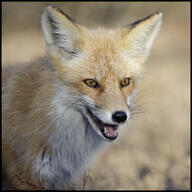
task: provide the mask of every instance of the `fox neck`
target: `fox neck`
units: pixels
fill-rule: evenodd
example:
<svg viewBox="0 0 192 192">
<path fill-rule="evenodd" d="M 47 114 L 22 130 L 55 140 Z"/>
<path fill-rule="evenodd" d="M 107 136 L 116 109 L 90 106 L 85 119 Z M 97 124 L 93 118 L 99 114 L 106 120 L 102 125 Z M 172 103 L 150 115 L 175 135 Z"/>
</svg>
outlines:
<svg viewBox="0 0 192 192">
<path fill-rule="evenodd" d="M 87 168 L 92 161 L 94 156 L 94 152 L 98 151 L 104 143 L 105 141 L 100 137 L 97 134 L 92 128 L 87 119 L 83 116 L 81 112 L 74 108 L 67 104 L 66 99 L 71 97 L 66 87 L 63 86 L 58 88 L 57 85 L 55 97 L 52 99 L 51 107 L 53 110 L 49 112 L 48 116 L 51 117 L 51 121 L 53 122 L 54 128 L 48 139 L 48 145 L 51 149 L 51 153 L 46 157 L 43 158 L 46 164 L 48 159 L 52 158 L 52 165 L 48 167 L 49 171 L 48 175 L 44 167 L 42 161 L 42 159 L 37 163 L 42 165 L 40 167 L 42 175 L 46 174 L 46 178 L 50 179 L 55 182 L 53 183 L 57 189 L 61 185 L 66 185 L 72 181 Z M 60 175 L 60 179 L 55 179 L 55 174 Z M 63 178 L 66 181 L 63 184 Z"/>
</svg>

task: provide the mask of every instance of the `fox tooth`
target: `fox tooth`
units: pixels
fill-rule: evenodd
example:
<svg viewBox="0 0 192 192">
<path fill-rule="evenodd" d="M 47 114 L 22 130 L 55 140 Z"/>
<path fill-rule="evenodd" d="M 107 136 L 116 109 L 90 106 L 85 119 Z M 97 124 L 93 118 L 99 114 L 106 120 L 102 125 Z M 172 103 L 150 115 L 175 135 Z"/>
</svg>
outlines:
<svg viewBox="0 0 192 192">
<path fill-rule="evenodd" d="M 104 133 L 107 134 L 107 131 L 105 127 L 104 128 Z"/>
</svg>

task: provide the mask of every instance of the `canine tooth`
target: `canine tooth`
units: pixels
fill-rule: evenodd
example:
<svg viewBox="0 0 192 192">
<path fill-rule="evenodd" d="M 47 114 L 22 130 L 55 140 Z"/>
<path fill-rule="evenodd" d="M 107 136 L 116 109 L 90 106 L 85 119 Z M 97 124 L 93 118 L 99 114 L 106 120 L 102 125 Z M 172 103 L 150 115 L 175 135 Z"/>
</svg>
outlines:
<svg viewBox="0 0 192 192">
<path fill-rule="evenodd" d="M 105 127 L 104 128 L 104 133 L 107 134 L 107 131 Z"/>
</svg>

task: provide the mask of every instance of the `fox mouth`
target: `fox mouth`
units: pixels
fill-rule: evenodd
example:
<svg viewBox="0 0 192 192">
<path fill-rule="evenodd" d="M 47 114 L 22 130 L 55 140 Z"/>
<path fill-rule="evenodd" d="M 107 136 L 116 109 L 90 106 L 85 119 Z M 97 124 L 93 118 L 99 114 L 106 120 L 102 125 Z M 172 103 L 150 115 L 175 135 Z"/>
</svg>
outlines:
<svg viewBox="0 0 192 192">
<path fill-rule="evenodd" d="M 98 117 L 96 117 L 88 108 L 86 109 L 89 116 L 94 123 L 95 125 L 96 123 L 96 125 L 104 137 L 109 141 L 115 140 L 118 136 L 118 132 L 117 131 L 118 125 L 110 124 L 103 123 Z"/>
</svg>

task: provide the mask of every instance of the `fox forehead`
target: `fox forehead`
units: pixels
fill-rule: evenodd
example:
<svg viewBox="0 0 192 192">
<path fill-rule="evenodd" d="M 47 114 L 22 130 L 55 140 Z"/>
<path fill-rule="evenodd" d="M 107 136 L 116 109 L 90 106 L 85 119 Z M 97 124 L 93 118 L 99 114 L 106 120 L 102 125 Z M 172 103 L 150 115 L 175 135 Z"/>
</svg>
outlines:
<svg viewBox="0 0 192 192">
<path fill-rule="evenodd" d="M 99 80 L 107 78 L 121 79 L 125 77 L 131 76 L 135 76 L 141 70 L 141 65 L 138 63 L 133 63 L 133 61 L 126 56 L 126 52 L 121 41 L 121 37 L 117 30 L 112 30 L 100 28 L 96 30 L 86 30 L 83 35 L 84 43 L 83 49 L 85 54 L 84 55 L 86 58 L 83 59 L 82 64 L 80 61 L 79 66 L 81 72 L 86 72 L 86 75 L 95 78 Z"/>
</svg>

